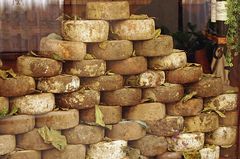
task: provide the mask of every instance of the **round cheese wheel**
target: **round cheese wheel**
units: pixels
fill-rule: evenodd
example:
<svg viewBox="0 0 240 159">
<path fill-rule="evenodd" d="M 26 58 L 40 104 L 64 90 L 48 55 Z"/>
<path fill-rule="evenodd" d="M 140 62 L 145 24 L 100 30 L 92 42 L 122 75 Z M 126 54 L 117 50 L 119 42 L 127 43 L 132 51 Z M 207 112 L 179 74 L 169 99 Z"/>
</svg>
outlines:
<svg viewBox="0 0 240 159">
<path fill-rule="evenodd" d="M 48 127 L 56 130 L 67 129 L 77 126 L 79 122 L 79 111 L 75 109 L 69 109 L 71 110 L 63 111 L 55 111 L 51 112 L 41 115 L 36 116 L 36 127 L 40 127 L 39 128 L 46 126 Z"/>
<path fill-rule="evenodd" d="M 145 72 L 147 69 L 147 61 L 144 57 L 140 56 L 136 57 L 132 57 L 124 60 L 116 61 L 108 61 L 107 64 L 107 69 L 113 72 L 114 73 L 124 75 L 130 75 L 139 74 Z"/>
<path fill-rule="evenodd" d="M 214 97 L 219 95 L 222 94 L 223 90 L 222 78 L 212 77 L 203 77 L 200 81 L 192 84 L 187 88 L 187 92 L 197 92 L 197 96 L 200 97 Z"/>
<path fill-rule="evenodd" d="M 169 138 L 167 138 L 168 146 L 168 150 L 176 151 L 179 152 L 183 152 L 196 151 L 202 149 L 204 145 L 204 133 L 200 133 L 196 132 L 198 133 L 182 133 L 176 136 Z"/>
<path fill-rule="evenodd" d="M 131 147 L 136 148 L 140 150 L 142 155 L 147 156 L 154 156 L 162 154 L 167 151 L 167 142 L 165 138 L 166 137 L 160 137 L 152 135 L 147 135 L 142 138 L 138 140 L 134 141 L 131 141 L 130 144 Z"/>
<path fill-rule="evenodd" d="M 143 126 L 136 122 L 130 121 L 124 121 L 117 124 L 113 125 L 112 129 L 106 131 L 106 136 L 109 138 L 113 140 L 124 140 L 128 141 L 135 140 L 139 139 L 145 136 L 146 135 L 146 131 L 144 127 L 143 129 Z"/>
<path fill-rule="evenodd" d="M 42 159 L 55 159 L 53 158 L 58 159 L 85 159 L 86 151 L 86 146 L 84 145 L 79 144 L 75 145 L 67 145 L 65 149 L 61 151 L 60 151 L 56 149 L 47 150 L 42 152 Z"/>
<path fill-rule="evenodd" d="M 153 120 L 145 121 L 148 126 L 147 133 L 150 134 L 160 136 L 174 136 L 178 134 L 183 130 L 184 126 L 184 118 L 181 116 L 168 116 L 163 119 L 159 120 Z"/>
<path fill-rule="evenodd" d="M 155 70 L 172 70 L 183 67 L 187 64 L 187 60 L 186 53 L 184 52 L 179 52 L 175 53 L 175 52 L 167 56 L 162 56 L 149 58 L 148 63 L 148 67 Z"/>
<path fill-rule="evenodd" d="M 117 39 L 128 40 L 146 40 L 151 39 L 154 37 L 155 29 L 155 25 L 154 20 L 149 18 L 150 19 L 136 19 L 138 20 L 132 19 L 119 21 L 113 22 L 111 24 L 111 32 L 113 37 Z"/>
<path fill-rule="evenodd" d="M 26 114 L 33 115 L 46 113 L 52 111 L 55 107 L 55 99 L 53 94 L 49 93 L 40 93 L 42 94 L 38 94 L 28 95 L 20 97 L 16 97 L 10 100 L 10 104 L 13 109 L 14 107 L 18 108 L 18 112 L 21 114 Z"/>
<path fill-rule="evenodd" d="M 197 66 L 188 66 L 174 70 L 170 71 L 169 70 L 166 74 L 166 81 L 170 83 L 174 83 L 183 84 L 196 82 L 200 80 L 202 76 L 203 72 L 202 67 L 199 65 L 195 65 Z"/>
<path fill-rule="evenodd" d="M 14 135 L 0 135 L 0 156 L 3 155 L 7 154 L 13 151 L 14 151 L 14 150 L 16 147 L 16 140 Z"/>
<path fill-rule="evenodd" d="M 154 88 L 151 88 L 143 89 L 143 99 L 151 99 L 151 100 L 163 103 L 171 103 L 176 102 L 181 100 L 184 95 L 184 89 L 182 85 L 177 84 L 173 84 L 165 83 L 164 85 L 158 86 Z"/>
<path fill-rule="evenodd" d="M 95 59 L 91 60 L 84 60 L 80 61 L 70 62 L 64 64 L 64 72 L 67 74 L 76 75 L 80 77 L 95 77 L 100 76 L 105 74 L 106 68 L 106 62 L 103 60 L 98 59 Z"/>
<path fill-rule="evenodd" d="M 171 103 L 167 104 L 166 109 L 167 109 L 167 113 L 168 115 L 183 116 L 194 116 L 198 115 L 202 112 L 203 108 L 203 99 L 199 98 L 193 98 L 185 102 L 181 101 L 175 103 Z"/>
<path fill-rule="evenodd" d="M 200 150 L 199 151 L 201 158 L 202 159 L 219 159 L 220 155 L 220 147 L 218 146 L 214 146 L 210 147 L 207 147 Z"/>
<path fill-rule="evenodd" d="M 80 90 L 78 91 L 66 94 L 60 94 L 56 96 L 56 103 L 59 107 L 66 108 L 82 109 L 86 109 L 91 108 L 100 103 L 100 93 L 94 90 Z"/>
<path fill-rule="evenodd" d="M 62 70 L 62 63 L 58 61 L 52 59 L 46 58 L 35 57 L 27 56 L 21 56 L 17 58 L 17 68 L 19 73 L 25 75 L 35 77 L 49 77 L 61 74 Z"/>
<path fill-rule="evenodd" d="M 157 71 L 147 70 L 147 71 L 138 75 L 134 75 L 128 76 L 125 78 L 125 85 L 133 87 L 139 87 L 146 88 L 159 86 L 163 84 L 164 84 L 165 80 L 165 75 L 164 71 Z"/>
<path fill-rule="evenodd" d="M 115 2 L 88 2 L 86 8 L 86 18 L 89 19 L 96 19 L 111 20 L 115 20 L 128 19 L 130 15 L 130 10 L 129 3 L 126 1 L 117 1 Z"/>
<path fill-rule="evenodd" d="M 8 112 L 9 110 L 9 99 L 5 97 L 0 97 L 0 112 Z"/>
<path fill-rule="evenodd" d="M 108 40 L 110 41 L 105 41 L 101 43 L 97 43 L 89 44 L 88 48 L 88 52 L 95 56 L 96 58 L 106 60 L 123 60 L 131 57 L 133 53 L 133 45 L 131 41 L 125 40 Z"/>
<path fill-rule="evenodd" d="M 28 76 L 24 76 L 20 75 L 15 78 L 10 78 L 4 79 L 0 78 L 0 96 L 9 97 L 22 96 L 28 94 L 29 94 L 35 91 L 35 87 L 36 87 L 34 78 Z"/>
<path fill-rule="evenodd" d="M 17 135 L 17 147 L 20 148 L 27 150 L 45 150 L 52 149 L 53 147 L 52 145 L 44 143 L 44 141 L 38 132 L 38 129 L 34 128 L 36 129 L 33 129 L 33 130 L 26 133 Z"/>
<path fill-rule="evenodd" d="M 42 78 L 38 80 L 37 89 L 38 89 L 44 92 L 55 93 L 66 93 L 75 91 L 79 89 L 80 85 L 80 80 L 77 76 L 67 75 L 57 75 L 57 76 L 46 78 Z"/>
<path fill-rule="evenodd" d="M 9 154 L 8 155 L 8 159 L 41 159 L 41 153 L 40 151 L 32 150 L 19 150 L 21 151 L 16 151 Z"/>
<path fill-rule="evenodd" d="M 35 124 L 35 117 L 30 115 L 15 115 L 17 116 L 12 116 L 1 119 L 0 120 L 0 134 L 9 134 L 13 135 L 18 134 L 25 133 L 32 130 L 34 128 Z"/>
<path fill-rule="evenodd" d="M 113 105 L 120 106 L 127 106 L 136 105 L 140 103 L 141 101 L 141 89 L 135 88 L 124 88 L 114 91 L 112 91 L 102 92 L 101 97 L 101 101 L 107 105 L 110 105 L 115 106 Z"/>
<path fill-rule="evenodd" d="M 73 144 L 92 144 L 97 143 L 103 140 L 104 136 L 104 128 L 97 126 L 93 126 L 80 124 L 80 125 L 77 126 L 73 128 L 66 130 L 65 130 L 62 132 L 63 134 L 66 138 L 68 143 Z"/>
<path fill-rule="evenodd" d="M 112 75 L 105 75 L 97 77 L 89 78 L 81 78 L 81 85 L 84 87 L 95 90 L 100 91 L 111 91 L 115 90 L 120 89 L 123 87 L 123 77 L 120 75 L 114 74 Z"/>
<path fill-rule="evenodd" d="M 159 120 L 164 118 L 166 114 L 166 111 L 165 104 L 159 103 L 142 103 L 144 104 L 139 104 L 135 106 L 127 107 L 124 111 L 124 117 L 125 119 L 134 120 L 141 120 L 146 121 Z"/>
<path fill-rule="evenodd" d="M 222 126 L 237 126 L 238 124 L 238 112 L 236 109 L 235 111 L 231 111 L 223 113 L 225 114 L 225 117 L 223 118 L 219 118 L 219 122 L 221 123 L 218 123 Z"/>
<path fill-rule="evenodd" d="M 122 108 L 119 106 L 104 106 L 100 105 L 99 107 L 103 115 L 103 120 L 105 124 L 115 124 L 122 120 Z M 95 108 L 91 108 L 89 109 L 81 110 L 80 113 L 80 120 L 86 122 L 94 122 L 96 121 L 95 114 Z"/>
<path fill-rule="evenodd" d="M 62 26 L 62 34 L 65 40 L 74 41 L 87 42 L 85 43 L 96 42 L 102 42 L 107 40 L 108 38 L 109 28 L 109 24 L 107 21 L 101 20 L 70 20 L 66 21 L 63 21 Z"/>
<path fill-rule="evenodd" d="M 126 157 L 126 151 L 123 149 L 127 147 L 127 141 L 121 140 L 116 140 L 118 141 L 113 141 L 107 142 L 105 141 L 90 145 L 88 150 L 87 152 L 87 156 L 92 159 L 124 159 L 122 158 Z"/>
<path fill-rule="evenodd" d="M 157 38 L 155 38 L 150 40 L 142 41 L 138 41 L 134 43 L 134 50 L 136 51 L 136 55 L 141 56 L 151 57 L 158 56 L 165 56 L 170 55 L 173 51 L 173 39 L 171 36 L 167 35 L 161 35 Z"/>
<path fill-rule="evenodd" d="M 56 56 L 63 60 L 70 60 L 74 61 L 79 60 L 83 60 L 86 54 L 86 44 L 81 42 L 77 42 L 65 41 L 57 39 L 47 37 L 43 37 L 40 42 L 40 52 L 37 54 L 44 57 L 53 58 Z"/>
</svg>

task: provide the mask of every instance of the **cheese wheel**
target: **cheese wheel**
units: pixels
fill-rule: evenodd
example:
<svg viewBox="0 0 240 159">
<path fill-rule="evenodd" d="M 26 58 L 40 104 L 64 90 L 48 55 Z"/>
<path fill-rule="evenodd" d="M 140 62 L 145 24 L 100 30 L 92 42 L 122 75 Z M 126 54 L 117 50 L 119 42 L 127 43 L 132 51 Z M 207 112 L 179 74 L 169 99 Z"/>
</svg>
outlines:
<svg viewBox="0 0 240 159">
<path fill-rule="evenodd" d="M 73 144 L 92 144 L 97 143 L 103 140 L 104 136 L 104 128 L 97 126 L 93 126 L 80 124 L 80 125 L 77 126 L 73 128 L 66 130 L 65 130 L 62 132 L 63 134 L 66 138 L 68 143 Z"/>
<path fill-rule="evenodd" d="M 187 92 L 197 92 L 197 96 L 200 97 L 212 97 L 217 96 L 221 94 L 222 94 L 223 90 L 223 86 L 221 78 L 211 77 L 203 77 L 200 81 L 192 84 L 187 88 Z"/>
<path fill-rule="evenodd" d="M 21 151 L 16 151 L 9 154 L 8 153 L 8 158 L 6 159 L 41 159 L 41 153 L 40 151 L 30 150 L 19 150 Z"/>
<path fill-rule="evenodd" d="M 231 111 L 223 113 L 225 114 L 225 117 L 223 118 L 219 118 L 219 124 L 222 126 L 237 126 L 238 124 L 238 112 L 236 109 L 235 111 Z"/>
<path fill-rule="evenodd" d="M 55 93 L 66 93 L 75 91 L 79 89 L 80 85 L 80 80 L 77 76 L 67 75 L 57 75 L 57 76 L 46 78 L 42 78 L 38 80 L 37 89 L 38 89 L 44 92 Z"/>
<path fill-rule="evenodd" d="M 156 159 L 182 159 L 182 153 L 180 152 L 165 152 L 164 154 L 160 155 L 157 156 Z"/>
<path fill-rule="evenodd" d="M 149 18 L 150 19 L 146 19 L 140 20 L 141 19 L 136 20 L 132 19 L 126 20 L 118 21 L 111 23 L 111 28 L 112 36 L 117 39 L 128 40 L 146 40 L 151 39 L 154 37 L 155 29 L 155 25 L 154 20 Z"/>
<path fill-rule="evenodd" d="M 153 99 L 151 100 L 159 102 L 164 103 L 171 103 L 176 102 L 181 100 L 184 95 L 184 89 L 182 85 L 176 84 L 171 84 L 165 83 L 164 85 L 158 86 L 154 88 L 151 88 L 143 89 L 143 99 Z"/>
<path fill-rule="evenodd" d="M 179 52 L 175 53 L 175 52 L 171 54 L 166 56 L 162 56 L 149 58 L 148 62 L 148 66 L 150 69 L 159 70 L 172 70 L 177 69 L 183 67 L 187 64 L 187 60 L 186 53 L 184 52 Z"/>
<path fill-rule="evenodd" d="M 41 115 L 36 116 L 36 127 L 40 127 L 39 128 L 46 126 L 53 129 L 57 130 L 68 129 L 77 126 L 79 122 L 79 114 L 78 110 L 74 109 L 69 109 L 71 110 L 63 111 L 55 111 L 51 112 Z"/>
<path fill-rule="evenodd" d="M 19 73 L 25 75 L 35 77 L 48 77 L 55 76 L 62 73 L 62 63 L 58 61 L 52 59 L 36 57 L 26 56 L 21 56 L 17 58 L 17 68 Z"/>
<path fill-rule="evenodd" d="M 124 75 L 132 75 L 142 73 L 146 71 L 147 69 L 147 61 L 144 57 L 140 56 L 136 57 L 132 57 L 124 60 L 116 61 L 108 61 L 107 64 L 107 69 L 113 72 L 114 73 Z"/>
<path fill-rule="evenodd" d="M 166 111 L 165 104 L 159 103 L 142 103 L 144 104 L 139 104 L 135 106 L 127 107 L 124 111 L 124 118 L 126 119 L 133 120 L 137 120 L 150 121 L 159 120 L 164 118 L 166 114 Z"/>
<path fill-rule="evenodd" d="M 154 156 L 162 154 L 167 151 L 167 142 L 165 138 L 166 137 L 160 137 L 152 135 L 147 135 L 142 138 L 138 140 L 132 141 L 130 142 L 130 146 L 136 148 L 140 150 L 142 155 L 147 156 Z"/>
<path fill-rule="evenodd" d="M 11 135 L 0 135 L 0 156 L 3 155 L 7 154 L 13 151 L 14 151 L 14 150 L 16 147 L 16 141 L 15 136 Z"/>
<path fill-rule="evenodd" d="M 167 138 L 168 145 L 168 149 L 173 151 L 182 152 L 196 151 L 202 149 L 204 145 L 204 133 L 182 133 L 178 135 L 170 138 Z"/>
<path fill-rule="evenodd" d="M 126 1 L 117 1 L 115 2 L 88 2 L 86 6 L 86 18 L 89 19 L 96 19 L 111 20 L 115 20 L 128 19 L 130 15 L 130 10 L 129 3 Z"/>
<path fill-rule="evenodd" d="M 9 99 L 5 97 L 0 97 L 0 112 L 8 112 L 9 110 Z"/>
<path fill-rule="evenodd" d="M 79 60 L 83 60 L 86 54 L 86 44 L 81 42 L 77 42 L 65 41 L 47 37 L 43 37 L 40 42 L 40 52 L 37 54 L 44 57 L 53 58 L 56 56 L 63 60 L 70 60 L 74 61 Z"/>
<path fill-rule="evenodd" d="M 207 134 L 206 137 L 206 143 L 226 147 L 233 145 L 237 142 L 237 127 L 219 127 L 219 128 L 212 132 Z"/>
<path fill-rule="evenodd" d="M 149 135 L 150 134 L 160 136 L 173 136 L 178 134 L 183 130 L 184 126 L 184 120 L 182 116 L 168 116 L 165 118 L 160 120 L 150 121 L 145 121 L 148 126 L 148 127 L 147 131 Z"/>
<path fill-rule="evenodd" d="M 55 99 L 53 94 L 49 93 L 40 93 L 42 94 L 38 94 L 28 95 L 20 97 L 16 97 L 10 100 L 10 104 L 13 109 L 14 107 L 18 108 L 18 113 L 23 114 L 35 115 L 40 114 L 46 113 L 52 111 L 55 107 Z"/>
<path fill-rule="evenodd" d="M 20 148 L 27 150 L 43 150 L 52 149 L 53 147 L 52 145 L 44 143 L 44 141 L 38 132 L 38 129 L 34 128 L 36 129 L 33 129 L 33 130 L 26 133 L 17 135 L 16 140 L 17 138 L 17 147 Z"/>
<path fill-rule="evenodd" d="M 81 78 L 81 85 L 84 87 L 95 90 L 100 91 L 113 91 L 119 89 L 121 89 L 123 86 L 123 77 L 120 75 L 114 74 L 112 75 L 105 75 L 97 77 L 89 78 Z"/>
<path fill-rule="evenodd" d="M 127 147 L 127 141 L 122 140 L 118 140 L 116 141 L 112 141 L 108 142 L 104 141 L 105 142 L 98 142 L 100 143 L 90 145 L 88 150 L 87 153 L 87 157 L 93 159 L 124 159 L 122 158 L 126 157 L 126 151 L 123 149 Z"/>
<path fill-rule="evenodd" d="M 221 146 L 220 151 L 220 156 L 224 159 L 237 159 L 237 155 L 239 155 L 237 153 L 238 149 L 236 148 L 238 148 L 236 144 L 232 146 L 227 148 L 222 148 Z"/>
<path fill-rule="evenodd" d="M 10 97 L 21 96 L 34 92 L 35 88 L 36 87 L 34 78 L 26 76 L 24 76 L 20 75 L 15 78 L 10 78 L 4 79 L 0 78 L 0 96 Z"/>
<path fill-rule="evenodd" d="M 111 139 L 114 140 L 127 140 L 125 141 L 132 140 L 136 140 L 141 138 L 145 136 L 146 135 L 146 131 L 139 123 L 131 121 L 124 121 L 117 124 L 113 125 L 112 129 L 106 131 L 106 136 Z"/>
<path fill-rule="evenodd" d="M 171 36 L 167 35 L 161 35 L 157 38 L 155 38 L 150 40 L 142 41 L 138 41 L 134 43 L 134 50 L 136 51 L 136 55 L 141 56 L 151 57 L 158 56 L 165 56 L 170 55 L 173 51 L 173 39 Z"/>
<path fill-rule="evenodd" d="M 67 74 L 76 75 L 80 77 L 95 77 L 100 76 L 105 74 L 106 68 L 106 62 L 103 60 L 98 59 L 95 59 L 91 60 L 85 60 L 72 62 L 68 62 L 64 64 L 64 72 Z"/>
<path fill-rule="evenodd" d="M 59 107 L 66 108 L 82 109 L 86 109 L 91 108 L 100 103 L 100 93 L 96 91 L 92 90 L 80 90 L 78 91 L 66 94 L 60 94 L 56 96 L 56 103 Z"/>
<path fill-rule="evenodd" d="M 31 131 L 34 128 L 35 124 L 35 117 L 30 115 L 17 115 L 15 116 L 11 116 L 6 118 L 0 119 L 0 134 L 10 134 L 12 135 L 24 133 Z"/>
<path fill-rule="evenodd" d="M 191 117 L 186 117 L 184 120 L 184 126 L 186 131 L 189 132 L 210 132 L 216 130 L 219 126 L 219 119 L 217 114 L 213 113 L 201 113 L 200 115 Z"/>
<path fill-rule="evenodd" d="M 86 151 L 86 146 L 84 145 L 79 144 L 77 145 L 67 145 L 65 149 L 61 151 L 60 151 L 56 149 L 47 150 L 42 152 L 42 159 L 55 159 L 53 158 L 60 159 L 85 159 Z"/>
<path fill-rule="evenodd" d="M 232 111 L 237 109 L 237 103 L 238 95 L 236 94 L 222 94 L 216 97 L 213 97 L 207 100 L 205 100 L 204 105 L 204 107 L 214 107 L 218 110 L 223 111 Z"/>
<path fill-rule="evenodd" d="M 220 155 L 220 147 L 218 146 L 210 146 L 212 147 L 207 147 L 200 150 L 199 151 L 201 158 L 202 159 L 219 159 Z"/>
<path fill-rule="evenodd" d="M 107 21 L 101 20 L 69 20 L 67 21 L 63 21 L 62 26 L 62 34 L 65 40 L 83 42 L 87 43 L 94 42 L 102 42 L 107 40 L 108 38 L 109 28 L 109 24 Z"/>
<path fill-rule="evenodd" d="M 113 105 L 120 106 L 127 106 L 136 105 L 140 103 L 141 101 L 141 89 L 135 88 L 124 88 L 114 91 L 102 92 L 101 97 L 101 101 L 107 105 L 110 105 L 115 106 Z"/>
<path fill-rule="evenodd" d="M 103 120 L 105 124 L 115 124 L 122 120 L 122 108 L 119 106 L 104 106 L 100 105 L 99 107 L 103 115 Z M 90 109 L 81 110 L 80 113 L 80 120 L 86 122 L 94 122 L 96 121 L 95 114 L 95 108 L 92 108 Z"/>
<path fill-rule="evenodd" d="M 203 99 L 199 98 L 193 98 L 185 102 L 181 101 L 175 103 L 171 103 L 167 104 L 166 109 L 167 109 L 167 113 L 168 115 L 183 116 L 195 116 L 200 114 L 203 109 Z"/>
<path fill-rule="evenodd" d="M 183 84 L 196 82 L 200 80 L 202 76 L 203 72 L 202 67 L 199 65 L 195 65 L 197 66 L 188 66 L 174 70 L 170 71 L 169 70 L 166 74 L 166 81 L 170 83 L 174 83 Z"/>
<path fill-rule="evenodd" d="M 147 70 L 147 71 L 138 75 L 134 75 L 126 77 L 125 81 L 125 85 L 133 87 L 141 87 L 143 88 L 156 87 L 161 85 L 164 84 L 165 80 L 165 75 L 164 71 L 157 71 Z"/>
</svg>

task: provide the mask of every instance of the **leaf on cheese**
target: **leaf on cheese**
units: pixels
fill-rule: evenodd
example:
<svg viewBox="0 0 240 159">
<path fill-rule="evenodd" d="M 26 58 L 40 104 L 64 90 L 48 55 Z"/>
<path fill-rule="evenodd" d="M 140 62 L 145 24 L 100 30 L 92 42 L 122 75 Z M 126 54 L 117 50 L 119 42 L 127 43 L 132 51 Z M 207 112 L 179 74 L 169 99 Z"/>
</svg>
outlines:
<svg viewBox="0 0 240 159">
<path fill-rule="evenodd" d="M 142 20 L 150 18 L 145 14 L 135 15 L 136 14 L 131 14 L 129 18 L 129 19 L 134 20 Z"/>
<path fill-rule="evenodd" d="M 161 35 L 161 29 L 157 29 L 156 31 L 155 29 L 154 35 L 155 40 L 157 38 Z"/>
<path fill-rule="evenodd" d="M 180 100 L 184 103 L 188 101 L 193 98 L 193 97 L 197 95 L 197 93 L 198 92 L 194 91 L 190 93 L 185 95 L 185 96 Z"/>
<path fill-rule="evenodd" d="M 108 44 L 108 42 L 106 41 L 104 42 L 102 42 L 98 44 L 99 48 L 103 49 L 104 50 L 107 48 Z"/>
<path fill-rule="evenodd" d="M 97 58 L 93 55 L 91 54 L 86 54 L 84 58 L 84 60 L 92 60 Z"/>
<path fill-rule="evenodd" d="M 95 119 L 97 124 L 103 127 L 105 127 L 106 126 L 103 120 L 104 117 L 103 114 L 100 109 L 98 105 L 95 105 Z"/>
<path fill-rule="evenodd" d="M 53 52 L 52 57 L 53 59 L 59 61 L 63 62 L 64 63 L 65 62 L 62 57 L 61 58 L 58 54 L 54 53 Z"/>
<path fill-rule="evenodd" d="M 199 152 L 197 151 L 193 151 L 191 152 L 183 152 L 184 159 L 201 159 L 201 156 Z"/>
<path fill-rule="evenodd" d="M 0 78 L 4 79 L 11 78 L 16 78 L 17 74 L 16 76 L 16 73 L 11 69 L 7 70 L 0 70 Z"/>
<path fill-rule="evenodd" d="M 48 35 L 47 38 L 51 39 L 62 40 L 64 39 L 59 35 L 55 33 L 52 33 Z"/>
</svg>

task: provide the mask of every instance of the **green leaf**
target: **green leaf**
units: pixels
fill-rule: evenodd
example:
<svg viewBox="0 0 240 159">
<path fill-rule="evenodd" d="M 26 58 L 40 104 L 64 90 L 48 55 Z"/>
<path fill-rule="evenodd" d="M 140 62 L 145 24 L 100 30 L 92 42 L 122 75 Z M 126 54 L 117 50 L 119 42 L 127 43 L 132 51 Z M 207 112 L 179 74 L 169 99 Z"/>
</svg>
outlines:
<svg viewBox="0 0 240 159">
<path fill-rule="evenodd" d="M 13 107 L 11 111 L 8 115 L 9 116 L 16 115 L 19 109 L 17 107 Z"/>
<path fill-rule="evenodd" d="M 105 127 L 106 126 L 103 119 L 104 118 L 103 114 L 100 109 L 98 105 L 95 105 L 95 115 L 96 123 L 101 126 Z"/>
<path fill-rule="evenodd" d="M 184 159 L 201 159 L 201 156 L 199 152 L 197 151 L 193 151 L 191 152 L 183 152 Z"/>
<path fill-rule="evenodd" d="M 55 148 L 59 150 L 63 150 L 65 149 L 67 145 L 67 141 L 65 136 L 61 135 L 61 132 L 53 129 L 51 127 L 49 130 L 49 128 L 45 126 L 46 127 L 39 128 L 38 131 L 39 134 L 42 138 L 46 144 L 52 144 Z"/>
<path fill-rule="evenodd" d="M 6 117 L 8 113 L 9 110 L 5 107 L 0 111 L 0 119 Z"/>
<path fill-rule="evenodd" d="M 84 60 L 92 60 L 97 58 L 93 55 L 91 54 L 86 54 L 84 58 Z"/>
<path fill-rule="evenodd" d="M 191 99 L 198 94 L 196 93 L 198 92 L 194 91 L 189 94 L 187 94 L 180 100 L 184 103 Z"/>
<path fill-rule="evenodd" d="M 0 70 L 0 78 L 4 79 L 11 78 L 16 78 L 17 74 L 16 76 L 16 73 L 11 69 L 7 70 Z"/>
<path fill-rule="evenodd" d="M 52 57 L 53 59 L 59 61 L 63 62 L 64 63 L 65 62 L 62 57 L 61 58 L 58 54 L 54 53 L 53 52 Z"/>
<path fill-rule="evenodd" d="M 161 34 L 161 29 L 157 29 L 156 31 L 155 29 L 154 35 L 154 39 L 158 38 Z"/>
<path fill-rule="evenodd" d="M 99 48 L 103 49 L 104 50 L 107 48 L 108 44 L 108 42 L 106 41 L 104 42 L 102 42 L 98 44 Z"/>
<path fill-rule="evenodd" d="M 129 19 L 134 20 L 142 20 L 150 18 L 145 14 L 135 15 L 136 14 L 131 14 L 129 18 Z"/>
<path fill-rule="evenodd" d="M 11 111 L 9 112 L 10 111 L 6 108 L 3 109 L 0 113 L 0 119 L 3 118 L 12 116 L 17 114 L 17 113 L 19 109 L 17 107 L 13 107 Z"/>
<path fill-rule="evenodd" d="M 48 35 L 47 38 L 52 39 L 63 40 L 63 38 L 59 35 L 55 33 L 52 33 Z"/>
</svg>

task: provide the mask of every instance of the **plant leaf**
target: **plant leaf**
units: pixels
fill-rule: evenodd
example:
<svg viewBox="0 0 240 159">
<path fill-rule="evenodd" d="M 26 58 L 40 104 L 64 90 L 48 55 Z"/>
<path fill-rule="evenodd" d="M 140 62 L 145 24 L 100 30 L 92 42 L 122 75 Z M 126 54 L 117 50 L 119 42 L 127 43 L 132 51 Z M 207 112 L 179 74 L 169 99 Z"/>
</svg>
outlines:
<svg viewBox="0 0 240 159">
<path fill-rule="evenodd" d="M 217 109 L 213 104 L 208 104 L 208 106 L 203 109 L 202 112 L 213 112 L 217 113 L 220 117 L 225 118 L 226 117 L 225 114 L 218 110 Z"/>
<path fill-rule="evenodd" d="M 136 52 L 137 51 L 133 50 L 132 57 L 136 57 Z"/>
<path fill-rule="evenodd" d="M 148 125 L 144 122 L 139 120 L 135 120 L 133 121 L 141 125 L 144 129 L 148 129 Z"/>
<path fill-rule="evenodd" d="M 106 126 L 103 120 L 103 116 L 104 118 L 103 114 L 100 109 L 98 105 L 95 105 L 95 115 L 96 123 L 101 126 L 105 127 Z"/>
<path fill-rule="evenodd" d="M 53 59 L 59 61 L 64 62 L 62 63 L 66 62 L 62 59 L 63 58 L 58 55 L 59 54 L 54 53 L 53 52 L 52 57 Z"/>
<path fill-rule="evenodd" d="M 38 129 L 38 132 L 39 134 L 42 138 L 46 144 L 52 144 L 55 148 L 59 150 L 63 150 L 65 149 L 67 145 L 67 141 L 65 136 L 61 135 L 61 132 L 53 129 L 51 127 L 49 130 L 49 128 L 45 126 L 43 127 Z"/>
<path fill-rule="evenodd" d="M 157 29 L 156 31 L 155 29 L 154 35 L 154 39 L 158 38 L 161 34 L 161 29 Z"/>
<path fill-rule="evenodd" d="M 92 60 L 97 58 L 93 55 L 91 54 L 86 54 L 84 58 L 84 60 Z"/>
<path fill-rule="evenodd" d="M 108 70 L 105 74 L 105 75 L 111 76 L 116 74 L 110 71 L 112 70 Z"/>
<path fill-rule="evenodd" d="M 199 152 L 197 151 L 193 151 L 191 152 L 183 152 L 184 159 L 201 159 L 201 156 Z"/>
<path fill-rule="evenodd" d="M 35 53 L 36 52 L 31 51 L 26 55 L 31 56 L 38 57 L 40 56 Z"/>
<path fill-rule="evenodd" d="M 194 91 L 190 93 L 185 95 L 185 96 L 180 100 L 184 103 L 191 99 L 198 94 L 196 93 L 198 92 Z"/>
<path fill-rule="evenodd" d="M 142 99 L 141 102 L 142 103 L 150 103 L 157 102 L 152 98 L 144 98 L 146 99 Z"/>
<path fill-rule="evenodd" d="M 16 76 L 16 73 L 11 69 L 7 70 L 0 70 L 0 78 L 4 79 L 11 78 L 16 78 L 17 74 Z"/>
<path fill-rule="evenodd" d="M 0 119 L 6 117 L 8 113 L 9 110 L 5 107 L 0 111 Z"/>
<path fill-rule="evenodd" d="M 131 14 L 129 18 L 129 19 L 134 20 L 142 20 L 150 18 L 145 14 L 135 15 L 136 14 Z"/>
<path fill-rule="evenodd" d="M 201 67 L 201 64 L 193 63 L 189 63 L 185 66 L 190 67 Z"/>
</svg>

